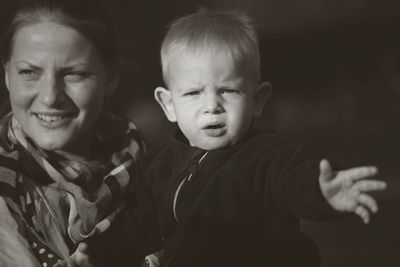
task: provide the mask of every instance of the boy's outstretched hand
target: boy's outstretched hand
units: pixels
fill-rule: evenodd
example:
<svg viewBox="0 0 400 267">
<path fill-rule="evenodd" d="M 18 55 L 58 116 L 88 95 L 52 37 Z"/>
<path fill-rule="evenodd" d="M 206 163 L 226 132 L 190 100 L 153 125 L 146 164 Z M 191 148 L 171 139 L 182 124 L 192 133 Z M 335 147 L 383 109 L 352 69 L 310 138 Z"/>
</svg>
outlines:
<svg viewBox="0 0 400 267">
<path fill-rule="evenodd" d="M 386 182 L 377 180 L 363 179 L 377 174 L 377 168 L 373 166 L 367 167 L 360 167 L 334 172 L 328 160 L 324 159 L 320 163 L 320 171 L 319 182 L 322 193 L 325 198 L 332 207 L 338 211 L 347 212 L 354 212 L 361 217 L 365 224 L 369 223 L 370 217 L 370 212 L 376 213 L 379 210 L 376 201 L 368 193 L 369 191 L 384 190 L 386 187 Z"/>
<path fill-rule="evenodd" d="M 75 252 L 71 255 L 69 259 L 57 262 L 53 267 L 94 267 L 94 265 L 90 259 L 88 252 L 88 246 L 86 243 L 82 242 L 83 243 L 79 243 L 78 247 Z"/>
</svg>

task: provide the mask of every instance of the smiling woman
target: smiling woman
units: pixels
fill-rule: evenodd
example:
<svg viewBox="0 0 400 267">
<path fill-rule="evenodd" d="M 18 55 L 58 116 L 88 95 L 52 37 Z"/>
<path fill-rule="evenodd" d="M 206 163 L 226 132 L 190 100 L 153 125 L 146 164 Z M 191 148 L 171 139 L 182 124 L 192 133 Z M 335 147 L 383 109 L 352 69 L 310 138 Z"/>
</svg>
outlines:
<svg viewBox="0 0 400 267">
<path fill-rule="evenodd" d="M 144 148 L 135 125 L 105 111 L 105 102 L 115 90 L 118 82 L 118 62 L 115 33 L 112 16 L 101 0 L 26 0 L 21 2 L 5 37 L 3 47 L 3 61 L 11 111 L 0 119 L 0 202 L 0 217 L 4 220 L 0 224 L 0 266 L 52 266 L 58 262 L 62 266 L 122 266 L 133 264 L 131 253 L 133 239 L 126 233 L 125 222 L 130 219 L 126 213 L 128 187 L 130 183 L 130 168 Z M 120 244 L 117 249 L 115 242 Z"/>
<path fill-rule="evenodd" d="M 13 53 L 6 65 L 6 83 L 9 90 L 12 109 L 15 117 L 24 131 L 28 135 L 42 148 L 48 150 L 62 149 L 71 152 L 89 156 L 94 139 L 94 127 L 97 119 L 102 109 L 105 97 L 115 89 L 115 83 L 107 75 L 106 69 L 98 55 L 94 45 L 78 32 L 72 28 L 53 23 L 44 19 L 43 22 L 21 28 L 14 37 Z"/>
</svg>

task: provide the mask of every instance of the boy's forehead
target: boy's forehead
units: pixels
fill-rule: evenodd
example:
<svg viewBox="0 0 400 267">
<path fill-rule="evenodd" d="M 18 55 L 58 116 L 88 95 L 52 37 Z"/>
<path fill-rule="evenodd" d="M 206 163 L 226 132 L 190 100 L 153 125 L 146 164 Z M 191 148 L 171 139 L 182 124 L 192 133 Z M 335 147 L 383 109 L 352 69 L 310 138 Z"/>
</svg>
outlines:
<svg viewBox="0 0 400 267">
<path fill-rule="evenodd" d="M 185 49 L 181 49 L 170 54 L 169 64 L 168 69 L 169 75 L 176 71 L 183 71 L 188 70 L 188 67 L 194 64 L 200 64 L 213 65 L 217 62 L 221 63 L 221 62 L 225 63 L 227 68 L 235 69 L 235 74 L 244 78 L 249 79 L 253 79 L 254 75 L 249 75 L 254 68 L 251 66 L 251 62 L 242 57 L 242 58 L 235 56 L 228 48 L 204 47 L 199 47 L 198 49 L 192 48 Z M 257 83 L 259 82 L 255 81 Z"/>
<path fill-rule="evenodd" d="M 232 66 L 236 66 L 238 67 L 243 64 L 243 60 L 237 59 L 229 49 L 218 48 L 212 47 L 199 47 L 197 48 L 191 48 L 181 49 L 177 50 L 170 54 L 169 64 L 171 68 L 172 66 L 177 64 L 184 68 L 189 65 L 196 64 L 212 64 L 217 61 L 224 62 Z"/>
<path fill-rule="evenodd" d="M 224 58 L 226 60 L 235 60 L 233 51 L 226 45 L 215 43 L 203 43 L 205 44 L 200 44 L 194 47 L 188 46 L 184 49 L 183 54 L 193 58 L 197 57 L 204 58 L 214 58 L 218 57 L 220 59 Z"/>
</svg>

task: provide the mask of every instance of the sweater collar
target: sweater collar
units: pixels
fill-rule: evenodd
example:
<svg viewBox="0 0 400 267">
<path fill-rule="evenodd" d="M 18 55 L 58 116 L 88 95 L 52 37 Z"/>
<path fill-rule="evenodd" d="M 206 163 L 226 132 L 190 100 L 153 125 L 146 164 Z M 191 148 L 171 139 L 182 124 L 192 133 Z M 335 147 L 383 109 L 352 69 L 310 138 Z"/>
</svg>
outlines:
<svg viewBox="0 0 400 267">
<path fill-rule="evenodd" d="M 209 161 L 206 159 L 212 159 L 216 157 L 223 159 L 227 157 L 233 153 L 245 143 L 254 133 L 251 127 L 250 128 L 240 141 L 230 146 L 215 150 L 210 150 L 208 151 L 197 147 L 191 146 L 189 142 L 180 129 L 178 128 L 173 136 L 171 141 L 173 145 L 175 153 L 175 159 L 182 164 L 186 164 L 189 162 L 200 159 L 202 155 L 208 152 L 208 154 L 205 161 Z"/>
</svg>

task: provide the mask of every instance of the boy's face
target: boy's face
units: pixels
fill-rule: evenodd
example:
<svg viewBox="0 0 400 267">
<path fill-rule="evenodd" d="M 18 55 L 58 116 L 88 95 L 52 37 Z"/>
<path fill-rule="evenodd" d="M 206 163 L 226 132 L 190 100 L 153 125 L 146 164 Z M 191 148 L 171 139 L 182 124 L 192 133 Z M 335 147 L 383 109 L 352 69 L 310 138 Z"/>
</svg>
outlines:
<svg viewBox="0 0 400 267">
<path fill-rule="evenodd" d="M 266 98 L 268 93 L 265 85 L 257 87 L 253 81 L 242 73 L 247 73 L 230 56 L 224 55 L 211 54 L 191 57 L 185 56 L 178 57 L 171 62 L 169 70 L 169 90 L 162 88 L 156 88 L 155 97 L 161 105 L 170 121 L 177 122 L 181 130 L 192 145 L 207 150 L 219 149 L 233 144 L 239 141 L 250 127 L 252 117 L 261 113 Z"/>
</svg>

